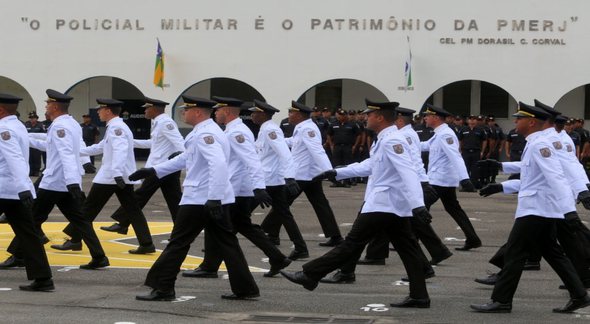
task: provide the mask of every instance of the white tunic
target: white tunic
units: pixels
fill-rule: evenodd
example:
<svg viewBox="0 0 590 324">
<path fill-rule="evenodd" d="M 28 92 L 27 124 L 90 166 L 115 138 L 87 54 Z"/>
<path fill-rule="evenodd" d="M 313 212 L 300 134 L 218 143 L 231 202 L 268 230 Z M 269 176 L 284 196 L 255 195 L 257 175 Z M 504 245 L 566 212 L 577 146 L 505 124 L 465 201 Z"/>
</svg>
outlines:
<svg viewBox="0 0 590 324">
<path fill-rule="evenodd" d="M 265 176 L 265 182 L 266 186 L 277 186 L 285 184 L 285 178 L 295 178 L 295 171 L 293 167 L 293 159 L 290 151 L 285 141 L 283 131 L 272 120 L 268 120 L 261 125 L 257 138 L 255 143 Z"/>
<path fill-rule="evenodd" d="M 469 179 L 465 164 L 459 151 L 459 142 L 453 130 L 449 128 L 447 124 L 443 123 L 434 130 L 434 136 L 426 142 L 421 142 L 421 151 L 429 151 L 428 177 L 430 184 L 445 187 L 457 187 L 462 179 Z"/>
<path fill-rule="evenodd" d="M 93 183 L 102 184 L 116 184 L 114 177 L 122 177 L 126 184 L 138 184 L 140 181 L 129 181 L 128 176 L 133 173 L 136 169 L 133 141 L 133 134 L 129 128 L 120 117 L 115 117 L 108 122 L 104 137 L 99 143 L 80 149 L 80 154 L 89 156 L 103 154 L 101 166 L 93 180 Z"/>
<path fill-rule="evenodd" d="M 19 199 L 18 193 L 29 190 L 35 198 L 34 186 L 29 177 L 29 140 L 27 131 L 24 125 L 13 115 L 0 119 L 0 199 Z"/>
<path fill-rule="evenodd" d="M 159 114 L 153 121 L 149 140 L 144 140 L 134 139 L 134 148 L 150 149 L 150 153 L 145 165 L 145 167 L 151 167 L 166 161 L 170 155 L 176 152 L 184 152 L 184 139 L 179 131 L 176 123 L 166 114 Z"/>
<path fill-rule="evenodd" d="M 186 175 L 183 185 L 183 194 L 179 205 L 204 205 L 207 200 L 221 200 L 222 204 L 229 204 L 235 201 L 234 192 L 229 179 L 228 161 L 230 153 L 230 149 L 227 137 L 217 124 L 210 118 L 194 126 L 193 130 L 187 136 L 185 140 L 185 152 L 172 159 L 155 166 L 156 174 L 160 178 L 182 169 L 186 169 Z"/>
<path fill-rule="evenodd" d="M 316 175 L 332 169 L 332 165 L 327 156 L 322 144 L 321 134 L 318 127 L 310 118 L 296 125 L 292 137 L 286 139 L 286 143 L 290 146 L 293 158 L 293 167 L 295 171 L 295 180 L 310 181 Z"/>
</svg>

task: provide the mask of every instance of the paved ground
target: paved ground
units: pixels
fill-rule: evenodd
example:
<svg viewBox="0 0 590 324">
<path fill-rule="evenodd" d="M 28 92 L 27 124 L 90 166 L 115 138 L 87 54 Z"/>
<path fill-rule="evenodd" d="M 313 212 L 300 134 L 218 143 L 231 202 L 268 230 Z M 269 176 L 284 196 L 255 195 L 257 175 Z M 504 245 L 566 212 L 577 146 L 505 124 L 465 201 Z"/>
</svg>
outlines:
<svg viewBox="0 0 590 324">
<path fill-rule="evenodd" d="M 567 292 L 556 289 L 561 282 L 544 261 L 541 271 L 524 272 L 517 292 L 512 313 L 496 315 L 472 313 L 468 304 L 487 302 L 492 289 L 473 282 L 474 277 L 486 276 L 486 270 L 497 270 L 486 261 L 505 240 L 512 224 L 516 198 L 511 196 L 500 196 L 481 198 L 476 194 L 459 193 L 460 200 L 482 239 L 484 246 L 472 252 L 459 252 L 436 268 L 436 277 L 428 280 L 428 288 L 433 303 L 430 309 L 419 310 L 391 309 L 388 303 L 402 299 L 408 294 L 407 287 L 398 280 L 405 272 L 396 254 L 392 253 L 385 266 L 358 266 L 356 283 L 348 285 L 320 285 L 315 291 L 310 292 L 281 278 L 264 278 L 260 272 L 253 272 L 262 293 L 258 301 L 226 301 L 219 297 L 230 290 L 227 278 L 213 279 L 192 279 L 179 277 L 176 288 L 177 295 L 182 297 L 177 302 L 138 302 L 134 295 L 148 291 L 142 285 L 147 269 L 117 268 L 95 271 L 86 271 L 64 267 L 68 262 L 63 261 L 53 268 L 57 290 L 52 293 L 26 293 L 18 290 L 18 285 L 26 282 L 25 272 L 21 270 L 0 271 L 0 323 L 123 323 L 213 323 L 232 322 L 255 323 L 394 323 L 399 322 L 422 323 L 452 323 L 557 322 L 590 320 L 590 309 L 567 315 L 552 314 L 551 309 L 567 303 Z M 362 201 L 364 184 L 351 188 L 329 188 L 326 182 L 325 188 L 344 234 L 348 231 Z M 316 245 L 323 239 L 317 218 L 305 198 L 300 198 L 292 208 L 309 246 L 312 257 L 318 257 L 329 250 Z M 462 233 L 438 202 L 433 208 L 434 226 L 451 248 L 462 245 Z M 159 192 L 144 211 L 151 222 L 169 222 L 164 200 Z M 265 269 L 269 267 L 264 255 L 245 239 L 239 239 L 251 267 Z M 110 222 L 108 217 L 119 203 L 113 198 L 97 221 Z M 200 236 L 191 247 L 190 256 L 202 257 L 203 240 Z M 280 248 L 287 255 L 290 251 L 290 245 L 284 233 Z M 163 250 L 164 246 L 160 241 L 168 238 L 164 230 L 155 239 L 158 248 Z M 63 218 L 57 210 L 50 216 L 50 222 L 63 222 Z M 4 258 L 7 237 L 0 238 L 0 257 Z M 266 211 L 258 209 L 252 218 L 259 223 Z M 299 270 L 303 262 L 292 262 L 288 270 Z M 59 241 L 61 233 L 51 232 L 52 240 Z M 91 176 L 85 176 L 85 191 L 89 188 Z M 588 219 L 588 212 L 580 210 L 583 219 Z M 127 239 L 122 243 L 135 244 L 135 239 Z M 114 235 L 102 237 L 104 241 L 112 240 Z M 59 229 L 62 224 L 52 224 Z"/>
</svg>

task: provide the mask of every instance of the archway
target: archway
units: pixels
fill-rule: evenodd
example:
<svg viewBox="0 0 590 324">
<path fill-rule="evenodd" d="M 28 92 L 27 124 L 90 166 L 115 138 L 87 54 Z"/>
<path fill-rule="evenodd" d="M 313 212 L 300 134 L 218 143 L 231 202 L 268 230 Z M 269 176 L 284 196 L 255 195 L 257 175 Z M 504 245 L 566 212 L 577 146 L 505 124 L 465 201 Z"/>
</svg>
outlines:
<svg viewBox="0 0 590 324">
<path fill-rule="evenodd" d="M 573 118 L 581 118 L 585 120 L 590 119 L 590 83 L 575 88 L 563 95 L 555 104 L 554 108 L 562 113 L 567 116 Z"/>
<path fill-rule="evenodd" d="M 92 122 L 102 128 L 106 125 L 99 120 L 95 107 L 97 107 L 96 98 L 112 98 L 124 102 L 121 114 L 121 117 L 129 127 L 133 133 L 134 138 L 139 139 L 146 139 L 150 137 L 151 121 L 144 118 L 144 108 L 140 107 L 144 104 L 144 95 L 138 88 L 131 83 L 120 78 L 109 76 L 95 76 L 79 81 L 66 90 L 66 93 L 74 98 L 70 104 L 69 113 L 77 120 L 81 121 L 84 114 L 90 114 Z M 145 159 L 149 153 L 148 150 L 135 149 L 136 159 Z M 105 133 L 101 129 L 101 136 Z"/>
<path fill-rule="evenodd" d="M 193 128 L 182 120 L 181 110 L 176 108 L 184 103 L 182 99 L 182 94 L 204 98 L 210 98 L 214 96 L 231 97 L 245 101 L 261 100 L 265 100 L 260 92 L 250 85 L 242 81 L 236 79 L 221 77 L 217 77 L 200 81 L 191 85 L 179 95 L 172 108 L 172 116 L 179 126 L 182 134 L 185 135 Z M 257 127 L 251 124 L 249 119 L 250 112 L 246 110 L 241 113 L 242 120 L 252 129 L 253 133 L 257 134 Z"/>
<path fill-rule="evenodd" d="M 300 96 L 297 101 L 305 104 L 310 107 L 327 108 L 333 112 L 337 109 L 342 108 L 346 110 L 355 110 L 364 109 L 365 105 L 365 98 L 369 98 L 376 101 L 388 101 L 387 97 L 380 90 L 368 83 L 354 79 L 343 78 L 341 79 L 333 79 L 321 82 L 311 87 Z"/>
<path fill-rule="evenodd" d="M 0 92 L 4 93 L 9 94 L 23 98 L 24 99 L 20 102 L 17 110 L 20 116 L 19 117 L 22 121 L 26 121 L 28 113 L 31 112 L 36 111 L 36 105 L 28 91 L 20 84 L 14 80 L 6 77 L 0 76 Z M 40 115 L 40 120 L 44 120 L 43 112 L 37 112 L 38 115 Z"/>
</svg>

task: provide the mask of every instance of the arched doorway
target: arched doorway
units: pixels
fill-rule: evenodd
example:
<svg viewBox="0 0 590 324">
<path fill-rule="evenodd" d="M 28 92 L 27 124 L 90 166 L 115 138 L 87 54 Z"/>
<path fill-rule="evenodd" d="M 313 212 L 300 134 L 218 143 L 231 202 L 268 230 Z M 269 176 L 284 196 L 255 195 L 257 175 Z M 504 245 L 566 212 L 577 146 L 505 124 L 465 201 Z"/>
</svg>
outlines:
<svg viewBox="0 0 590 324">
<path fill-rule="evenodd" d="M 368 83 L 354 79 L 342 78 L 344 79 L 334 79 L 321 82 L 311 87 L 298 97 L 297 101 L 305 104 L 310 107 L 329 108 L 333 112 L 337 109 L 342 108 L 345 110 L 355 110 L 364 109 L 365 105 L 365 98 L 369 98 L 376 101 L 388 101 L 387 97 L 380 90 Z"/>
<path fill-rule="evenodd" d="M 440 106 L 451 113 L 465 117 L 471 115 L 482 115 L 486 116 L 493 115 L 501 126 L 505 129 L 512 129 L 511 113 L 516 111 L 517 103 L 516 99 L 505 90 L 499 86 L 495 84 L 480 80 L 461 80 L 444 85 L 435 91 L 425 102 L 436 106 Z"/>
<path fill-rule="evenodd" d="M 182 120 L 181 110 L 176 108 L 184 103 L 182 99 L 182 94 L 204 98 L 211 98 L 212 96 L 231 97 L 242 100 L 247 102 L 255 99 L 260 100 L 265 100 L 260 92 L 250 85 L 242 81 L 236 79 L 220 77 L 203 80 L 193 84 L 180 94 L 173 106 L 172 111 L 172 117 L 177 123 L 182 134 L 185 135 L 193 128 Z M 257 134 L 257 127 L 250 122 L 250 111 L 244 110 L 241 114 L 242 119 L 252 130 L 254 134 Z"/>
<path fill-rule="evenodd" d="M 144 104 L 144 95 L 136 86 L 125 80 L 116 77 L 108 76 L 95 76 L 79 81 L 66 90 L 66 93 L 74 98 L 71 103 L 69 111 L 72 116 L 77 120 L 81 121 L 84 114 L 90 114 L 93 123 L 101 127 L 105 127 L 104 123 L 99 120 L 95 107 L 97 107 L 96 98 L 112 98 L 124 102 L 121 116 L 133 133 L 135 139 L 146 139 L 150 137 L 151 121 L 144 118 L 144 108 L 140 107 Z M 136 159 L 145 159 L 150 152 L 147 150 L 136 149 Z M 101 129 L 101 135 L 105 133 Z"/>
<path fill-rule="evenodd" d="M 563 95 L 555 104 L 554 108 L 562 113 L 567 116 L 573 118 L 580 118 L 586 120 L 590 119 L 590 84 L 586 84 L 575 88 Z"/>
<path fill-rule="evenodd" d="M 28 113 L 31 112 L 36 111 L 36 105 L 28 91 L 20 84 L 14 80 L 6 77 L 0 76 L 0 92 L 9 94 L 23 98 L 23 99 L 19 104 L 18 109 L 19 117 L 22 121 L 26 121 Z M 46 119 L 43 117 L 44 111 L 36 112 L 40 117 L 39 121 Z"/>
</svg>

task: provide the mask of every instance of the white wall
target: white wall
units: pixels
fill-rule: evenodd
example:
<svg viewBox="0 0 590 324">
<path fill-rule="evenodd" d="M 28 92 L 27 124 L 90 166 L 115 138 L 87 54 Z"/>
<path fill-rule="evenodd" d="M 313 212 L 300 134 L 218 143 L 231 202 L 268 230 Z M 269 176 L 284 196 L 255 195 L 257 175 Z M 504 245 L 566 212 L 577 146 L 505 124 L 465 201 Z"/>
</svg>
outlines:
<svg viewBox="0 0 590 324">
<path fill-rule="evenodd" d="M 569 91 L 590 82 L 586 53 L 590 51 L 589 35 L 590 27 L 590 2 L 583 0 L 556 1 L 552 0 L 506 0 L 488 1 L 452 0 L 443 1 L 381 0 L 366 1 L 350 0 L 205 0 L 201 1 L 183 0 L 163 2 L 159 0 L 87 1 L 83 6 L 76 0 L 32 1 L 7 2 L 0 12 L 0 28 L 3 47 L 0 75 L 18 82 L 30 93 L 35 103 L 43 103 L 46 87 L 64 91 L 80 81 L 98 75 L 114 76 L 129 81 L 146 95 L 174 102 L 181 92 L 197 82 L 216 77 L 226 77 L 240 80 L 254 87 L 274 106 L 285 107 L 312 86 L 326 80 L 341 78 L 357 79 L 374 86 L 388 97 L 407 107 L 419 107 L 437 88 L 455 81 L 469 79 L 486 81 L 502 87 L 517 99 L 529 102 L 535 97 L 551 105 Z M 323 26 L 327 19 L 383 19 L 385 23 L 392 15 L 397 20 L 406 19 L 421 20 L 420 28 L 388 30 L 385 26 L 380 30 L 349 30 L 348 23 L 341 29 L 311 28 L 312 19 L 321 19 Z M 196 19 L 235 19 L 238 23 L 236 30 L 205 30 L 202 24 L 199 30 L 161 30 L 161 18 L 188 19 L 191 23 Z M 165 67 L 167 88 L 161 90 L 152 84 L 157 37 L 160 41 L 166 55 Z M 94 30 L 95 19 L 126 19 L 139 20 L 140 30 Z M 403 65 L 408 55 L 408 35 L 412 45 L 414 90 L 408 91 L 398 88 L 404 85 Z M 489 38 L 511 38 L 515 45 L 461 45 L 461 38 Z M 69 21 L 87 19 L 91 30 L 71 30 L 68 26 L 56 28 L 57 19 Z M 497 29 L 498 19 L 527 21 L 527 30 Z M 476 20 L 479 30 L 454 30 L 455 19 Z M 566 30 L 543 31 L 538 24 L 544 20 L 557 25 L 566 21 Z M 532 45 L 533 38 L 562 40 L 566 45 Z M 291 30 L 283 30 L 280 22 L 289 18 L 294 24 Z M 264 18 L 264 30 L 255 29 L 256 18 Z M 436 23 L 435 29 L 427 30 L 423 22 L 430 19 Z M 36 31 L 29 26 L 36 20 L 41 25 Z M 455 40 L 454 45 L 440 43 L 448 38 Z M 528 41 L 527 45 L 520 45 L 521 38 Z"/>
</svg>

